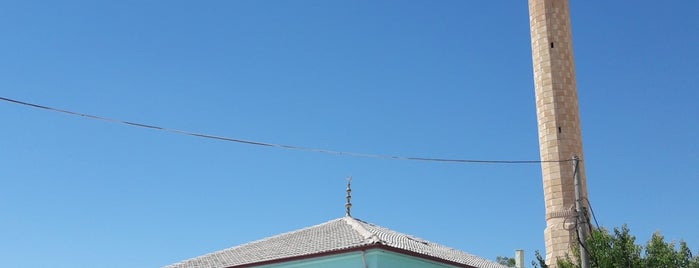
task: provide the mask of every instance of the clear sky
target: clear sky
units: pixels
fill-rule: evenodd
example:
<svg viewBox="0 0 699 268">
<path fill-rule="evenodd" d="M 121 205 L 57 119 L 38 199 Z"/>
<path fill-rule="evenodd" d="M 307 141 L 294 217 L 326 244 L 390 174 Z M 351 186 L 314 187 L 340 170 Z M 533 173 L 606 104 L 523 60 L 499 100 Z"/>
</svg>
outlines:
<svg viewBox="0 0 699 268">
<path fill-rule="evenodd" d="M 19 1 L 0 2 L 0 96 L 89 114 L 235 138 L 333 150 L 405 156 L 497 160 L 539 160 L 527 6 L 526 1 L 242 1 Z M 211 140 L 109 123 L 0 102 L 0 257 L 3 267 L 155 267 L 344 216 L 345 177 L 353 176 L 353 217 L 491 259 L 523 248 L 530 260 L 535 249 L 543 250 L 544 208 L 539 164 L 512 165 L 435 163 L 350 157 L 271 148 Z M 669 240 L 685 239 L 693 250 L 699 250 L 699 118 L 699 2 L 694 0 L 644 1 L 571 1 L 575 59 L 589 196 L 600 225 L 611 227 L 627 224 L 642 243 L 657 229 Z"/>
</svg>

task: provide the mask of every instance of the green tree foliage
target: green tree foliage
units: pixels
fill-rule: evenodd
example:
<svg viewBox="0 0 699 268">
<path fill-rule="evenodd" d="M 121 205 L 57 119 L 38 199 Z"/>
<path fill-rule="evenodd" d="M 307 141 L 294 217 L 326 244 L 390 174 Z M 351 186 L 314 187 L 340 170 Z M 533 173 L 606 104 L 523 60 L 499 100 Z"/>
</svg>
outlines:
<svg viewBox="0 0 699 268">
<path fill-rule="evenodd" d="M 539 267 L 540 266 L 542 268 L 548 268 L 548 266 L 545 262 L 545 259 L 543 258 L 538 250 L 535 251 L 535 256 L 537 261 L 532 261 L 532 266 L 535 268 Z"/>
<path fill-rule="evenodd" d="M 614 228 L 611 234 L 607 229 L 601 228 L 593 231 L 591 235 L 587 240 L 587 247 L 590 257 L 590 266 L 597 268 L 614 268 L 643 267 L 654 268 L 658 267 L 677 268 L 699 268 L 699 256 L 694 256 L 689 248 L 684 241 L 679 241 L 679 247 L 676 246 L 674 242 L 666 242 L 663 237 L 659 232 L 654 233 L 649 241 L 643 246 L 636 244 L 634 236 L 630 234 L 628 227 L 625 225 L 620 228 Z M 576 244 L 572 249 L 573 255 L 557 261 L 558 268 L 576 268 L 580 267 L 579 258 L 579 248 Z M 532 263 L 533 267 L 548 268 L 538 250 L 535 254 L 537 261 Z"/>
<path fill-rule="evenodd" d="M 499 256 L 496 257 L 496 262 L 502 265 L 504 265 L 508 267 L 515 267 L 516 261 L 514 258 Z"/>
</svg>

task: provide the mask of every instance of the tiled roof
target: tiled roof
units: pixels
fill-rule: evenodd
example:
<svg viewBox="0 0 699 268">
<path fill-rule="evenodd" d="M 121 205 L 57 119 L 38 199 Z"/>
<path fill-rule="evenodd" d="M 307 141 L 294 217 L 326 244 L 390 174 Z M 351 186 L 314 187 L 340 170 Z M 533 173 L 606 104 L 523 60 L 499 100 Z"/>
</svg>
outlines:
<svg viewBox="0 0 699 268">
<path fill-rule="evenodd" d="M 297 258 L 310 255 L 327 254 L 359 248 L 375 246 L 406 252 L 428 257 L 435 260 L 443 260 L 451 263 L 480 268 L 501 268 L 506 267 L 494 262 L 454 249 L 450 248 L 381 227 L 350 217 L 344 217 L 324 223 L 218 251 L 170 265 L 165 268 L 224 268 L 285 259 L 290 258 Z"/>
</svg>

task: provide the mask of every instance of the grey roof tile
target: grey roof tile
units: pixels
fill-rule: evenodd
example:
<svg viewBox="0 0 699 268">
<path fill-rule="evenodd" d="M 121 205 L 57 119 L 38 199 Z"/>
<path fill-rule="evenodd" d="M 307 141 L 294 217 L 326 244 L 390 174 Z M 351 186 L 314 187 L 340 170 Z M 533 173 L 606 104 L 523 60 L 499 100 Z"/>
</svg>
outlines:
<svg viewBox="0 0 699 268">
<path fill-rule="evenodd" d="M 341 251 L 356 248 L 381 245 L 385 248 L 406 251 L 455 263 L 481 268 L 501 268 L 506 267 L 491 261 L 481 258 L 474 255 L 440 245 L 408 235 L 400 233 L 350 217 L 343 217 L 317 225 L 285 233 L 211 253 L 167 266 L 165 268 L 224 268 L 285 259 Z"/>
</svg>

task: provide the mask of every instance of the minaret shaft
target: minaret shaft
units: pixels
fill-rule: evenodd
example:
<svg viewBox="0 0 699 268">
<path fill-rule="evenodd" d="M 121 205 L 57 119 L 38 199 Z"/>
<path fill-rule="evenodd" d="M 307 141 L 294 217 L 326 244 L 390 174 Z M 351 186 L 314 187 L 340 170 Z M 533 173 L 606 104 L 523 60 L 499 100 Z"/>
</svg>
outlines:
<svg viewBox="0 0 699 268">
<path fill-rule="evenodd" d="M 577 97 L 568 0 L 529 0 L 530 27 L 538 128 L 541 161 L 569 160 L 576 155 L 584 160 L 583 156 Z M 574 212 L 575 196 L 573 178 L 573 165 L 569 162 L 543 162 L 542 173 L 547 226 L 544 232 L 547 263 L 555 265 L 556 258 L 561 258 L 570 252 L 572 243 L 578 243 L 573 230 L 575 221 Z M 587 192 L 583 161 L 580 164 L 581 198 L 586 202 Z"/>
</svg>

